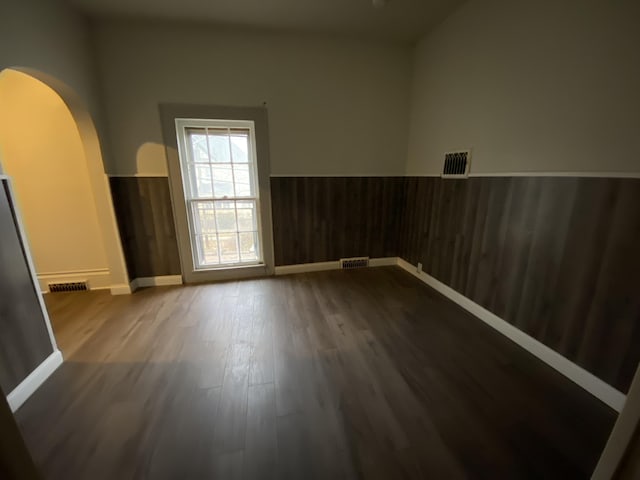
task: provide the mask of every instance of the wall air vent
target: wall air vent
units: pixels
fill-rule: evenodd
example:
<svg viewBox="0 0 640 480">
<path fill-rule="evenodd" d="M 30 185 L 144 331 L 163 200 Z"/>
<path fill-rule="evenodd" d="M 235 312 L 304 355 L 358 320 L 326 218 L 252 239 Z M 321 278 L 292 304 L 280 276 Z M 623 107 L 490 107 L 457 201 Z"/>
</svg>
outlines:
<svg viewBox="0 0 640 480">
<path fill-rule="evenodd" d="M 463 150 L 461 151 L 449 152 L 445 153 L 445 158 L 442 176 L 444 178 L 467 178 L 470 164 L 470 150 Z"/>
<path fill-rule="evenodd" d="M 53 293 L 58 292 L 86 291 L 88 290 L 88 285 L 86 281 L 80 282 L 74 282 L 56 283 L 52 283 L 48 284 L 48 288 L 49 292 Z"/>
<path fill-rule="evenodd" d="M 369 263 L 369 257 L 356 257 L 354 258 L 340 259 L 340 265 L 341 269 L 352 269 L 359 268 L 368 267 Z"/>
</svg>

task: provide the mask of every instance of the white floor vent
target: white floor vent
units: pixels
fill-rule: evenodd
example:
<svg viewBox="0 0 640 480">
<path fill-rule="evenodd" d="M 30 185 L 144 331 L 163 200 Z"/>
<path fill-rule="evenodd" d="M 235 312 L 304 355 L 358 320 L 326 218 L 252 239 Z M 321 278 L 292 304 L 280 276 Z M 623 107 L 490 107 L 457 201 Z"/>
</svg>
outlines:
<svg viewBox="0 0 640 480">
<path fill-rule="evenodd" d="M 369 257 L 356 257 L 352 258 L 340 259 L 340 269 L 351 269 L 367 267 L 369 266 Z"/>
<path fill-rule="evenodd" d="M 56 283 L 52 283 L 48 284 L 48 289 L 50 293 L 60 292 L 85 291 L 89 290 L 88 285 L 86 281 L 79 282 L 72 282 Z"/>
</svg>

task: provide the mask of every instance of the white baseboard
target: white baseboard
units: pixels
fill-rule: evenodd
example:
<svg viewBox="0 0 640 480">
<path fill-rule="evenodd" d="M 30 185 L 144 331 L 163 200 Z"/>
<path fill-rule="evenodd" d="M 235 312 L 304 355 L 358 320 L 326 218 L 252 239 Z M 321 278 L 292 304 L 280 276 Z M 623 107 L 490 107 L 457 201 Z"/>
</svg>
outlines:
<svg viewBox="0 0 640 480">
<path fill-rule="evenodd" d="M 51 283 L 57 283 L 74 282 L 87 281 L 90 290 L 94 290 L 111 288 L 111 276 L 108 269 L 96 269 L 94 270 L 68 271 L 58 272 L 46 272 L 37 274 L 39 286 L 42 293 L 46 293 L 49 291 L 48 286 Z"/>
<path fill-rule="evenodd" d="M 115 284 L 117 285 L 112 285 L 110 288 L 110 293 L 113 295 L 125 295 L 130 294 L 132 293 L 132 289 L 130 284 Z"/>
<path fill-rule="evenodd" d="M 340 269 L 340 260 L 335 261 L 319 262 L 312 263 L 278 266 L 275 267 L 275 275 L 285 275 L 289 274 L 313 272 L 319 271 L 336 270 Z M 398 257 L 385 257 L 381 258 L 373 258 L 369 259 L 369 267 L 390 266 L 397 265 Z"/>
<path fill-rule="evenodd" d="M 100 269 L 96 270 L 91 270 L 67 272 L 58 272 L 38 274 L 38 280 L 41 293 L 45 294 L 49 292 L 48 285 L 51 283 L 58 283 L 87 281 L 89 290 L 102 290 L 109 289 L 112 295 L 124 295 L 132 293 L 132 285 L 128 284 L 111 284 L 111 276 L 108 269 Z M 160 279 L 165 277 L 156 277 Z"/>
<path fill-rule="evenodd" d="M 299 273 L 313 272 L 320 271 L 333 270 L 340 269 L 340 261 L 329 261 L 327 262 L 321 262 L 301 264 L 280 266 L 275 266 L 275 275 L 283 275 Z"/>
<path fill-rule="evenodd" d="M 372 267 L 390 266 L 394 266 L 398 264 L 398 257 L 383 257 L 381 258 L 373 258 L 369 260 L 369 266 Z"/>
<path fill-rule="evenodd" d="M 399 257 L 398 262 L 399 266 L 480 319 L 553 368 L 615 410 L 620 413 L 627 397 L 616 389 L 540 342 L 474 302 L 433 277 L 423 272 L 418 272 L 416 267 Z"/>
<path fill-rule="evenodd" d="M 56 349 L 53 353 L 46 358 L 41 364 L 7 395 L 7 401 L 12 411 L 15 412 L 48 378 L 63 362 L 62 353 Z"/>
<path fill-rule="evenodd" d="M 168 275 L 166 276 L 145 277 L 141 277 L 134 279 L 131 283 L 131 290 L 134 291 L 139 288 L 148 287 L 159 286 L 180 285 L 184 282 L 181 275 Z"/>
<path fill-rule="evenodd" d="M 397 256 L 388 258 L 370 259 L 370 267 L 380 266 L 397 265 L 413 275 L 493 328 L 547 364 L 618 412 L 621 411 L 626 399 L 624 394 L 584 369 L 527 334 L 433 277 L 423 272 L 418 272 L 416 267 Z M 281 275 L 339 269 L 341 265 L 339 261 L 313 263 L 281 266 L 275 268 L 275 275 Z"/>
</svg>

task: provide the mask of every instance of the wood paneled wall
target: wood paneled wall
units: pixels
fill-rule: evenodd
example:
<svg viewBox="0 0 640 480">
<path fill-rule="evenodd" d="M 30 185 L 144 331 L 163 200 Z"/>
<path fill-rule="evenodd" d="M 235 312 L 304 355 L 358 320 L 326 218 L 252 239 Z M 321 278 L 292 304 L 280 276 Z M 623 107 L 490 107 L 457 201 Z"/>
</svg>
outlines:
<svg viewBox="0 0 640 480">
<path fill-rule="evenodd" d="M 181 269 L 168 182 L 167 177 L 111 177 L 110 182 L 114 206 L 130 279 L 145 277 L 181 274 Z"/>
<path fill-rule="evenodd" d="M 26 259 L 21 237 L 14 219 L 13 201 L 10 197 L 6 181 L 0 182 L 0 388 L 9 393 L 40 365 L 54 351 L 46 325 L 44 316 Z"/>
<path fill-rule="evenodd" d="M 400 223 L 403 206 L 403 177 L 277 177 L 271 179 L 275 259 L 275 265 L 286 265 L 337 260 L 341 258 L 358 256 L 381 257 L 397 256 Z"/>
<path fill-rule="evenodd" d="M 14 416 L 9 406 L 5 397 L 5 393 L 0 388 L 0 478 L 9 480 L 13 479 L 28 480 L 40 480 L 43 478 L 37 468 L 25 443 Z"/>
<path fill-rule="evenodd" d="M 505 177 L 446 180 L 430 177 L 276 177 L 271 179 L 275 260 L 276 266 L 326 261 L 355 256 L 385 257 L 399 256 L 414 264 L 423 263 L 423 270 L 625 393 L 640 359 L 640 179 L 545 177 Z M 167 178 L 111 178 L 112 191 L 131 277 L 179 274 L 180 270 Z"/>
<path fill-rule="evenodd" d="M 640 179 L 536 177 L 471 178 L 467 180 L 446 180 L 420 177 L 406 179 L 406 206 L 401 229 L 400 256 L 413 264 L 423 263 L 423 270 L 622 391 L 627 391 L 640 357 Z"/>
<path fill-rule="evenodd" d="M 614 479 L 617 480 L 638 480 L 640 477 L 640 429 L 637 428 L 626 451 L 621 464 L 615 474 Z"/>
</svg>

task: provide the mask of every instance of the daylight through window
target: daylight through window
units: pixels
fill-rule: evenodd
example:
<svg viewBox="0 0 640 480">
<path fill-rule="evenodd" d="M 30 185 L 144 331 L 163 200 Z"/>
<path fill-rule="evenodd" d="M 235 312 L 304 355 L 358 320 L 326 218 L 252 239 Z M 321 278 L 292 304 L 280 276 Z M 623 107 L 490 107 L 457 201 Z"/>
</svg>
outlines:
<svg viewBox="0 0 640 480">
<path fill-rule="evenodd" d="M 261 263 L 257 176 L 254 147 L 253 122 L 238 122 L 225 126 L 216 121 L 210 121 L 214 126 L 188 126 L 182 129 L 186 158 L 181 158 L 181 164 L 190 226 L 191 242 L 196 270 L 226 266 Z"/>
</svg>

